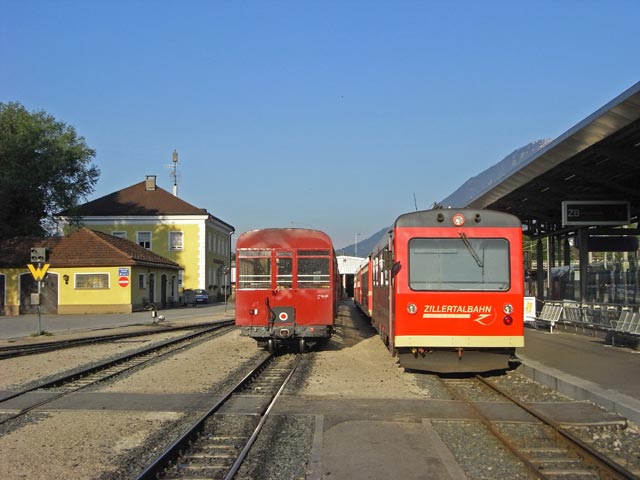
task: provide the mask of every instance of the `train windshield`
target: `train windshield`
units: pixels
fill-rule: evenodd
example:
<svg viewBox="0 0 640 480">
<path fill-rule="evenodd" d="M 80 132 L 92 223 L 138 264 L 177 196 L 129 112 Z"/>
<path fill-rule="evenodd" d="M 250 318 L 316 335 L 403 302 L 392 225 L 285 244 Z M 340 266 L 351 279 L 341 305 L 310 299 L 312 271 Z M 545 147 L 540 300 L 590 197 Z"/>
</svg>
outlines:
<svg viewBox="0 0 640 480">
<path fill-rule="evenodd" d="M 300 250 L 298 253 L 297 267 L 298 275 L 297 279 L 299 288 L 330 289 L 330 252 L 323 250 Z M 317 257 L 314 255 L 327 255 L 322 257 Z"/>
<path fill-rule="evenodd" d="M 423 291 L 507 291 L 510 287 L 509 252 L 509 242 L 504 238 L 470 238 L 464 235 L 456 238 L 414 238 L 409 241 L 409 285 L 412 290 Z"/>
<path fill-rule="evenodd" d="M 268 250 L 240 250 L 238 253 L 238 289 L 269 289 L 271 286 L 271 252 Z"/>
</svg>

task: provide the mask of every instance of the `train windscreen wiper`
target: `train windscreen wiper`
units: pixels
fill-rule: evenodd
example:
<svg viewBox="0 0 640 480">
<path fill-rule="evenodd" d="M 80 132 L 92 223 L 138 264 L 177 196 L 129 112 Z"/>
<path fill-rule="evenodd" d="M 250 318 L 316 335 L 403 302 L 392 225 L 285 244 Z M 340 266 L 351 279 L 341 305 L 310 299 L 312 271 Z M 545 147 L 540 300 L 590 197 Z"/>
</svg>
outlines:
<svg viewBox="0 0 640 480">
<path fill-rule="evenodd" d="M 480 268 L 483 268 L 483 262 L 469 241 L 467 235 L 463 232 L 459 234 L 463 242 L 470 253 Z"/>
</svg>

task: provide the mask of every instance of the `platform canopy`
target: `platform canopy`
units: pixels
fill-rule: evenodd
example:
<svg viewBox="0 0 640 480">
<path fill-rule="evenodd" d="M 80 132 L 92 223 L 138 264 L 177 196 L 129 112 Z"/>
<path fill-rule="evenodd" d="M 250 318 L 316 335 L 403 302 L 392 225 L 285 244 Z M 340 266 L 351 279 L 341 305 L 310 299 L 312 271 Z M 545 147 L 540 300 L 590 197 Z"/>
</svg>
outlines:
<svg viewBox="0 0 640 480">
<path fill-rule="evenodd" d="M 460 207 L 491 209 L 508 212 L 518 216 L 526 227 L 526 233 L 534 237 L 550 235 L 562 231 L 562 201 L 629 201 L 631 222 L 636 222 L 640 213 L 640 81 L 620 95 L 550 143 L 527 160 L 521 167 L 504 178 L 487 190 L 479 194 Z"/>
</svg>

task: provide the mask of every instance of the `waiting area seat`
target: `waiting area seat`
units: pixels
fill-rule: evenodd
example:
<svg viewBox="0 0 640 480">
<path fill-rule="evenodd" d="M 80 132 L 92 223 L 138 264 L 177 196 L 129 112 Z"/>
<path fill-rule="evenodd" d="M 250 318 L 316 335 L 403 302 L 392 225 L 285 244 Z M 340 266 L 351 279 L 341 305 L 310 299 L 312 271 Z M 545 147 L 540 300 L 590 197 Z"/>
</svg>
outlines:
<svg viewBox="0 0 640 480">
<path fill-rule="evenodd" d="M 638 306 L 629 306 L 593 303 L 583 303 L 565 300 L 566 301 L 550 301 L 544 302 L 541 310 L 535 318 L 535 327 L 549 329 L 551 333 L 557 326 L 561 326 L 566 330 L 572 329 L 577 332 L 596 334 L 602 332 L 609 343 L 636 346 L 640 345 L 640 311 Z"/>
</svg>

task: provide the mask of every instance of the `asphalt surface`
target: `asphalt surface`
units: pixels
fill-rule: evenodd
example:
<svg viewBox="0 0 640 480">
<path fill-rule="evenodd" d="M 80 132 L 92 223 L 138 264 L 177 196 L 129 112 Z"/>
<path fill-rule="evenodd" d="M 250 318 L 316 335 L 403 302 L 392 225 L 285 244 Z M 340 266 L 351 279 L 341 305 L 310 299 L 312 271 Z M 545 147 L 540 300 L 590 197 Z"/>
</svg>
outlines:
<svg viewBox="0 0 640 480">
<path fill-rule="evenodd" d="M 36 340 L 54 341 L 63 334 L 79 333 L 130 326 L 149 326 L 154 324 L 154 319 L 149 311 L 143 311 L 129 314 L 122 314 L 40 315 L 0 316 L 0 340 L 12 341 L 25 340 L 38 341 Z M 233 304 L 215 303 L 164 310 L 158 312 L 166 317 L 159 324 L 164 325 L 175 325 L 188 322 L 199 322 L 216 320 L 224 318 L 233 318 L 235 314 L 235 308 Z"/>
<path fill-rule="evenodd" d="M 520 371 L 535 380 L 578 400 L 588 400 L 610 411 L 618 413 L 640 425 L 640 383 L 637 376 L 640 371 L 640 351 L 631 348 L 607 345 L 602 338 L 575 333 L 569 333 L 556 329 L 552 332 L 527 328 L 525 332 L 525 347 L 517 350 L 517 354 L 523 361 Z"/>
</svg>

